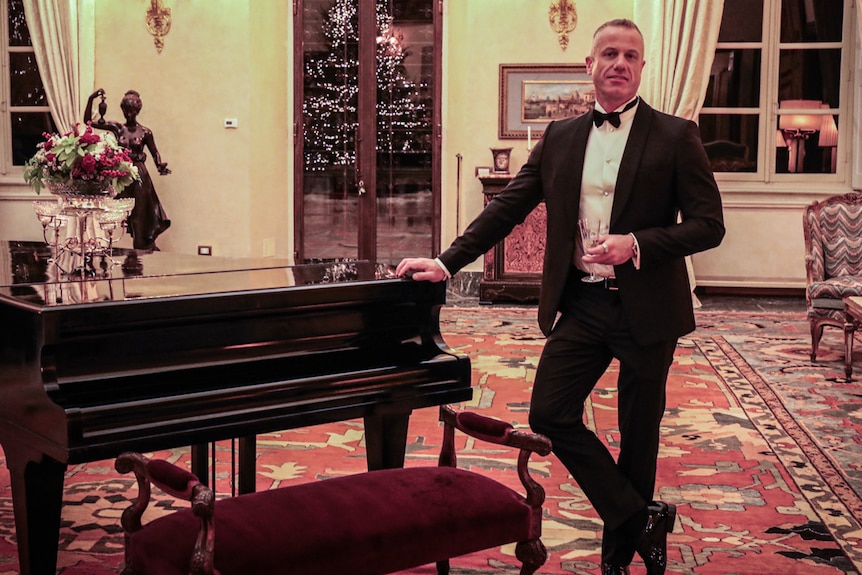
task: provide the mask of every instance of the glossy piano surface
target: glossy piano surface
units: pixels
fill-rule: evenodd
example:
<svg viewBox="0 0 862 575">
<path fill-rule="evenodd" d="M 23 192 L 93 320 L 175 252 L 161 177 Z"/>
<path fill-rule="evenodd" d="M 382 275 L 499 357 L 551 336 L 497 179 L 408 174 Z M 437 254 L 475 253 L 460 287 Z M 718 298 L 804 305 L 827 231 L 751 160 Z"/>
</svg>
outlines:
<svg viewBox="0 0 862 575">
<path fill-rule="evenodd" d="M 286 260 L 273 258 L 232 258 L 199 256 L 161 252 L 138 252 L 131 250 L 116 250 L 114 257 L 97 256 L 83 276 L 59 273 L 56 267 L 48 263 L 52 256 L 48 246 L 42 243 L 0 241 L 0 295 L 12 302 L 50 307 L 76 304 L 186 296 L 277 288 L 295 288 L 381 279 L 395 279 L 392 266 L 361 261 L 329 262 L 292 266 Z"/>
<path fill-rule="evenodd" d="M 67 464 L 111 458 L 126 450 L 148 451 L 354 418 L 365 418 L 370 469 L 402 464 L 408 417 L 413 409 L 467 400 L 471 397 L 469 360 L 446 346 L 439 333 L 439 309 L 445 302 L 445 285 L 394 278 L 391 267 L 365 262 L 341 262 L 291 266 L 274 259 L 236 259 L 163 253 L 119 253 L 115 263 L 95 261 L 85 277 L 58 278 L 46 245 L 0 241 L 0 438 L 12 476 L 22 573 L 53 572 L 40 562 L 47 551 L 49 565 L 56 561 L 56 532 L 52 522 L 46 527 L 44 515 L 58 527 L 63 470 Z M 58 495 L 36 505 L 26 492 L 47 483 Z M 44 548 L 53 532 L 53 554 Z"/>
</svg>

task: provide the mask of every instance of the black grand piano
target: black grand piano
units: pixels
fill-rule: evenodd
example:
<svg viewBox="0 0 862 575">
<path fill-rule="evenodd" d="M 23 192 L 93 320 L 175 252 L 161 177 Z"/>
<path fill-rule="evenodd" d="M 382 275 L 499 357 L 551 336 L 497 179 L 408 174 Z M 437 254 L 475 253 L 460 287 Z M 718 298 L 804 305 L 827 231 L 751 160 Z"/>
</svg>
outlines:
<svg viewBox="0 0 862 575">
<path fill-rule="evenodd" d="M 192 256 L 160 252 L 97 258 L 74 278 L 56 278 L 47 245 L 0 241 L 0 438 L 11 477 L 21 573 L 39 575 L 55 573 L 65 469 L 70 464 L 113 458 L 125 450 L 150 451 L 240 437 L 240 492 L 253 491 L 254 435 L 265 432 L 364 417 L 369 469 L 403 466 L 408 420 L 412 409 L 471 399 L 469 359 L 448 348 L 439 334 L 439 309 L 445 301 L 445 285 L 395 278 L 388 266 L 360 261 L 288 266 L 279 261 Z M 196 474 L 206 463 L 206 450 L 199 447 L 192 453 Z"/>
</svg>

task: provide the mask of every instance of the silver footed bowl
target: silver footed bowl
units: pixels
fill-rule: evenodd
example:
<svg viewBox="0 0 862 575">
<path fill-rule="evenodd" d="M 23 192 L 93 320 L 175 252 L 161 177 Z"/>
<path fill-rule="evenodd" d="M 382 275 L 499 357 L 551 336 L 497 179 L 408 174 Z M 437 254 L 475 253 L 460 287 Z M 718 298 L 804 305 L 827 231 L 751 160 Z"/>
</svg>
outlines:
<svg viewBox="0 0 862 575">
<path fill-rule="evenodd" d="M 114 189 L 109 182 L 75 179 L 60 181 L 43 181 L 44 185 L 51 193 L 65 198 L 70 197 L 107 197 L 112 198 L 116 193 Z"/>
</svg>

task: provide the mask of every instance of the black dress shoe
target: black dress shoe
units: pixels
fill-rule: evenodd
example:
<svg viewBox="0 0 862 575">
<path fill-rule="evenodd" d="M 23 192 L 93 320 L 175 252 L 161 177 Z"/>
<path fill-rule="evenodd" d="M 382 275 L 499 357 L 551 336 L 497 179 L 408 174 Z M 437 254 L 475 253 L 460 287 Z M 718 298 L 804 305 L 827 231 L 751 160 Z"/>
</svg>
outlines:
<svg viewBox="0 0 862 575">
<path fill-rule="evenodd" d="M 602 562 L 601 567 L 601 575 L 630 575 L 629 566 L 620 566 L 606 563 Z"/>
<path fill-rule="evenodd" d="M 676 517 L 676 509 L 674 505 L 658 502 L 648 506 L 649 518 L 642 534 L 637 543 L 636 550 L 643 560 L 647 570 L 647 575 L 664 575 L 667 565 L 667 534 L 672 532 Z"/>
</svg>

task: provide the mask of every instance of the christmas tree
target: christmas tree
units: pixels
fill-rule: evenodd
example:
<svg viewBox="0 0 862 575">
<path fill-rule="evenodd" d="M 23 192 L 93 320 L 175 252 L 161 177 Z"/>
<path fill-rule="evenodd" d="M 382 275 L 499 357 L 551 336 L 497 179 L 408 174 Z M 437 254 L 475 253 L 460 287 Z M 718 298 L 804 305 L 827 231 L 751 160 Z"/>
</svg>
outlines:
<svg viewBox="0 0 862 575">
<path fill-rule="evenodd" d="M 355 0 L 335 0 L 323 18 L 323 32 L 330 50 L 322 54 L 307 54 L 305 63 L 304 134 L 304 150 L 306 171 L 320 171 L 332 166 L 352 166 L 355 160 L 355 138 L 358 125 L 358 14 Z M 393 18 L 389 13 L 386 0 L 378 0 L 376 7 L 377 46 L 376 50 L 377 88 L 377 156 L 385 163 L 397 163 L 396 154 L 428 149 L 419 134 L 428 126 L 429 111 L 427 101 L 419 96 L 421 87 L 407 77 L 404 62 L 410 54 L 402 45 L 402 38 L 395 35 L 392 28 Z"/>
</svg>

